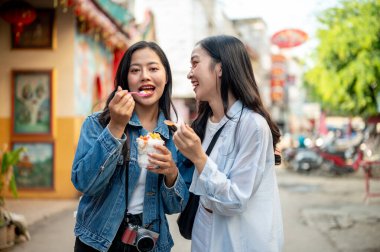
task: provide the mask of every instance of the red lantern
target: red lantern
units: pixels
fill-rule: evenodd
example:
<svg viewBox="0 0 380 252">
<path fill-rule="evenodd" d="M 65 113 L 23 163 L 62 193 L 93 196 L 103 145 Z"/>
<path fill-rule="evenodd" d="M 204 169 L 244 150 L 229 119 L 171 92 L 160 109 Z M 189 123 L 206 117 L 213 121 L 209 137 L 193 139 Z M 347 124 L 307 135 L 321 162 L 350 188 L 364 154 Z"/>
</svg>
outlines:
<svg viewBox="0 0 380 252">
<path fill-rule="evenodd" d="M 4 19 L 7 22 L 13 25 L 15 33 L 14 33 L 16 45 L 18 43 L 24 26 L 30 24 L 35 20 L 36 16 L 36 12 L 34 8 L 29 4 L 25 2 L 20 0 L 14 1 L 9 1 L 3 4 L 0 9 L 0 17 Z"/>
</svg>

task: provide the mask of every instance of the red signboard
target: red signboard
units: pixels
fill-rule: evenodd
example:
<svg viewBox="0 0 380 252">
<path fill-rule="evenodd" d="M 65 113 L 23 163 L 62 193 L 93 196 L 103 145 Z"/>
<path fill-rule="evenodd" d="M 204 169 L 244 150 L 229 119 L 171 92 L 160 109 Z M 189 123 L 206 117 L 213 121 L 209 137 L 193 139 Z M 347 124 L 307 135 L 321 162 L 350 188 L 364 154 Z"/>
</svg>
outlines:
<svg viewBox="0 0 380 252">
<path fill-rule="evenodd" d="M 278 32 L 273 35 L 271 39 L 271 42 L 281 48 L 290 48 L 295 47 L 302 44 L 303 43 L 308 39 L 308 35 L 304 32 L 302 30 L 296 29 L 286 29 Z"/>
<path fill-rule="evenodd" d="M 282 102 L 284 98 L 284 87 L 286 79 L 287 74 L 286 73 L 286 58 L 282 55 L 272 55 L 271 57 L 272 61 L 271 78 L 271 96 L 272 102 Z"/>
</svg>

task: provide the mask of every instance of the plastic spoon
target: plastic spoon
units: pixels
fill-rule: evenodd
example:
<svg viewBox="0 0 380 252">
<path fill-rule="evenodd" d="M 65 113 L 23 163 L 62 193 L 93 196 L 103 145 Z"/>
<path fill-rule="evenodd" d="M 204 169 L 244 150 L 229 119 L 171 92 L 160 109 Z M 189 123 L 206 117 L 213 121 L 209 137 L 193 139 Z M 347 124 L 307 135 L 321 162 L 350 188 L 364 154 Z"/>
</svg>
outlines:
<svg viewBox="0 0 380 252">
<path fill-rule="evenodd" d="M 164 123 L 174 132 L 178 129 L 176 123 L 173 122 L 169 120 L 164 120 Z"/>
<path fill-rule="evenodd" d="M 141 97 L 145 97 L 150 95 L 153 93 L 151 92 L 144 91 L 141 91 L 137 92 L 127 92 L 130 94 L 135 94 Z"/>
</svg>

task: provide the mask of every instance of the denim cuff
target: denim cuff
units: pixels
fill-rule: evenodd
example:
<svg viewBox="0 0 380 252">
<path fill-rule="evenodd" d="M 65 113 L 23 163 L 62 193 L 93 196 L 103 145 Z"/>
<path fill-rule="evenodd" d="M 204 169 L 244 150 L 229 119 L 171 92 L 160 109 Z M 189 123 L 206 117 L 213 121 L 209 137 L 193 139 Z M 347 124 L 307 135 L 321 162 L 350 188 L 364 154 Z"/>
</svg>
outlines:
<svg viewBox="0 0 380 252">
<path fill-rule="evenodd" d="M 127 138 L 125 133 L 123 133 L 121 138 L 117 138 L 113 136 L 109 129 L 109 125 L 107 125 L 106 128 L 109 133 L 114 139 L 118 141 L 122 144 L 124 143 Z"/>
<path fill-rule="evenodd" d="M 109 130 L 107 126 L 100 135 L 99 138 L 98 138 L 103 147 L 109 152 L 113 152 L 115 148 L 121 148 L 121 147 L 124 143 L 126 140 L 126 138 L 125 133 L 122 137 L 122 139 L 118 139 L 113 136 Z"/>
<path fill-rule="evenodd" d="M 166 189 L 170 190 L 171 189 L 175 187 L 177 183 L 178 179 L 179 172 L 178 172 L 175 182 L 173 185 L 174 186 L 169 187 L 167 186 L 165 180 L 165 176 L 163 182 L 163 183 Z"/>
<path fill-rule="evenodd" d="M 173 186 L 172 187 L 168 187 L 165 183 L 165 181 L 163 182 L 163 186 L 162 186 L 164 190 L 163 191 L 164 196 L 169 198 L 178 196 L 182 198 L 184 198 L 184 188 L 187 188 L 185 183 L 183 179 L 180 174 L 179 172 L 176 179 L 176 180 Z"/>
</svg>

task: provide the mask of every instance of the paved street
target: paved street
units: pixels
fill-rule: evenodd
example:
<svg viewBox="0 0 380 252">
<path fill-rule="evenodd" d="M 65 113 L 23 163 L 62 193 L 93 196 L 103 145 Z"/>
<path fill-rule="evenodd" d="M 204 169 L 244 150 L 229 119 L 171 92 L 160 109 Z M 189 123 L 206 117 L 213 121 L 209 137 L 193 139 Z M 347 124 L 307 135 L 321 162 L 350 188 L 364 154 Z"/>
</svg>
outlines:
<svg viewBox="0 0 380 252">
<path fill-rule="evenodd" d="M 378 239 L 380 230 L 380 198 L 372 198 L 367 206 L 364 201 L 364 182 L 363 175 L 360 173 L 339 177 L 321 177 L 310 175 L 302 175 L 282 170 L 278 171 L 279 184 L 282 202 L 285 234 L 285 247 L 284 251 L 289 252 L 307 251 L 342 252 L 359 252 L 380 251 L 380 240 Z M 380 181 L 375 181 L 373 190 L 380 191 Z"/>
<path fill-rule="evenodd" d="M 301 251 L 316 252 L 371 252 L 380 251 L 380 239 L 378 239 L 380 231 L 380 198 L 371 199 L 368 205 L 363 202 L 364 190 L 364 180 L 361 173 L 343 177 L 323 177 L 311 175 L 303 175 L 278 168 L 278 180 L 282 202 L 285 236 L 285 243 L 284 252 L 297 252 Z M 74 239 L 72 232 L 74 223 L 73 214 L 73 209 L 66 209 L 60 213 L 33 224 L 30 229 L 32 240 L 26 243 L 18 245 L 7 251 L 12 252 L 26 251 L 31 252 L 62 252 L 72 251 Z M 190 251 L 190 242 L 180 237 L 175 221 L 178 215 L 168 216 L 170 223 L 170 228 L 174 237 L 175 245 L 172 252 L 183 252 Z M 372 190 L 380 191 L 380 181 L 376 181 Z"/>
</svg>

